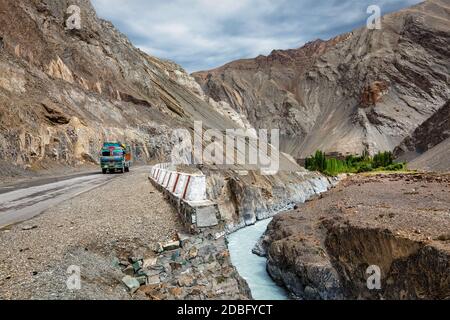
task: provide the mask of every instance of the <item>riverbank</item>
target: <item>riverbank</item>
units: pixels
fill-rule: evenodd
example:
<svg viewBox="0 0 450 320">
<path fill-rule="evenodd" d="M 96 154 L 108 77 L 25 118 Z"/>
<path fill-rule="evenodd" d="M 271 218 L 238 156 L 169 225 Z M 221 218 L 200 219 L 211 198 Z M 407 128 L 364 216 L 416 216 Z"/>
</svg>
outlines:
<svg viewBox="0 0 450 320">
<path fill-rule="evenodd" d="M 303 198 L 289 204 L 286 208 L 279 211 L 270 213 L 266 219 L 257 221 L 254 225 L 247 226 L 232 232 L 228 235 L 228 246 L 233 264 L 239 273 L 246 281 L 252 293 L 253 298 L 257 300 L 287 300 L 292 298 L 290 292 L 286 290 L 282 283 L 273 280 L 267 269 L 267 262 L 264 244 L 264 236 L 267 230 L 268 226 L 277 215 L 287 212 L 300 205 L 304 202 L 309 201 L 313 198 L 320 197 L 331 188 L 336 186 L 344 177 L 340 177 L 335 179 L 328 184 L 318 184 L 315 178 L 303 185 L 304 189 L 299 191 L 303 194 Z M 314 185 L 313 189 L 307 184 Z"/>
<path fill-rule="evenodd" d="M 186 229 L 193 233 L 210 231 L 216 229 L 222 234 L 227 234 L 232 262 L 241 276 L 245 279 L 256 299 L 265 300 L 275 299 L 279 300 L 287 298 L 287 294 L 271 280 L 266 271 L 264 258 L 253 255 L 252 250 L 264 232 L 269 219 L 279 213 L 294 208 L 298 203 L 302 203 L 328 190 L 339 182 L 339 178 L 329 178 L 317 173 L 301 170 L 294 172 L 279 171 L 276 175 L 266 176 L 254 171 L 219 170 L 208 167 L 202 167 L 202 171 L 198 171 L 194 178 L 189 175 L 193 168 L 186 168 L 174 167 L 167 164 L 161 164 L 152 168 L 149 180 L 168 200 L 180 213 L 180 218 Z M 193 185 L 196 185 L 197 196 L 195 200 L 191 199 Z M 191 183 L 192 179 L 197 183 Z"/>
<path fill-rule="evenodd" d="M 299 206 L 296 210 L 278 215 L 269 226 L 263 242 L 268 258 L 268 270 L 271 276 L 299 299 L 448 299 L 450 295 L 448 272 L 450 268 L 450 195 L 450 175 L 422 174 L 390 174 L 386 175 L 356 175 L 345 180 L 334 189 L 318 198 Z M 381 273 L 381 285 L 379 290 L 370 290 L 367 285 L 367 270 L 376 270 L 378 267 Z"/>
<path fill-rule="evenodd" d="M 290 299 L 289 294 L 283 287 L 277 285 L 272 279 L 267 271 L 267 261 L 265 257 L 258 256 L 252 252 L 255 245 L 266 231 L 268 224 L 273 220 L 270 218 L 263 221 L 259 221 L 254 225 L 236 231 L 228 236 L 228 250 L 229 248 L 232 263 L 240 275 L 247 283 L 255 300 L 286 300 Z"/>
</svg>

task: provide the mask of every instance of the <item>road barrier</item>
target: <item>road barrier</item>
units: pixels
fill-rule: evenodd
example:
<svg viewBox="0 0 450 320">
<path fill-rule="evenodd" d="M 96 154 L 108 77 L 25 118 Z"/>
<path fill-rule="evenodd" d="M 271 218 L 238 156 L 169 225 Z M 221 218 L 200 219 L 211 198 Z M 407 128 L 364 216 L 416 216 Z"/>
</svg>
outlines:
<svg viewBox="0 0 450 320">
<path fill-rule="evenodd" d="M 199 202 L 207 200 L 206 191 L 206 176 L 202 174 L 191 174 L 177 171 L 174 167 L 169 164 L 159 164 L 152 167 L 150 177 L 161 186 L 178 198 L 191 202 Z"/>
<path fill-rule="evenodd" d="M 177 171 L 176 167 L 169 164 L 159 164 L 152 167 L 149 178 L 156 188 L 165 194 L 174 207 L 176 207 L 184 223 L 194 232 L 198 231 L 203 228 L 214 227 L 219 223 L 220 215 L 217 204 L 207 199 L 206 184 L 206 176 L 202 174 L 194 174 Z"/>
</svg>

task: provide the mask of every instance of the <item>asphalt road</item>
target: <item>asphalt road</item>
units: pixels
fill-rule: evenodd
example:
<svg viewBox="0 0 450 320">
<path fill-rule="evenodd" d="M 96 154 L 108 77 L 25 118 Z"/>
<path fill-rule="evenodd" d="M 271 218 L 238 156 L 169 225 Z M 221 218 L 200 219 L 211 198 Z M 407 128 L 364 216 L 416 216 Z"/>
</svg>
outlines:
<svg viewBox="0 0 450 320">
<path fill-rule="evenodd" d="M 4 228 L 10 225 L 25 221 L 39 215 L 47 209 L 69 199 L 98 187 L 104 184 L 118 176 L 118 174 L 105 175 L 94 172 L 89 172 L 66 177 L 47 178 L 28 182 L 21 182 L 15 185 L 11 185 L 0 187 L 0 229 Z"/>
</svg>

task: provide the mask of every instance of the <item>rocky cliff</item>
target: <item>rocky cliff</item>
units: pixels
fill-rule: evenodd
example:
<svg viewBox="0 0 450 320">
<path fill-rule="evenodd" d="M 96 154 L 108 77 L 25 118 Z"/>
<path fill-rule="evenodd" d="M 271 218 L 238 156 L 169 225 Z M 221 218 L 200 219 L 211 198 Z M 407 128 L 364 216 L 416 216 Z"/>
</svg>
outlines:
<svg viewBox="0 0 450 320">
<path fill-rule="evenodd" d="M 346 299 L 448 299 L 450 295 L 450 279 L 448 273 L 450 261 L 449 209 L 448 205 L 450 176 L 416 174 L 407 176 L 395 175 L 367 177 L 355 176 L 343 182 L 334 190 L 304 205 L 299 205 L 298 210 L 281 214 L 273 219 L 263 240 L 263 247 L 267 253 L 269 273 L 279 284 L 283 285 L 299 299 L 318 299 L 323 300 Z M 372 277 L 374 273 L 378 275 L 379 285 Z"/>
<path fill-rule="evenodd" d="M 267 176 L 261 176 L 258 172 L 250 171 L 243 176 L 229 171 L 211 170 L 203 169 L 207 177 L 207 195 L 209 199 L 217 204 L 220 218 L 224 225 L 227 232 L 231 232 L 256 223 L 258 221 L 272 217 L 281 212 L 292 209 L 299 203 L 303 203 L 312 197 L 328 190 L 338 183 L 339 179 L 324 176 L 318 173 L 310 172 L 303 168 L 296 172 L 285 172 L 281 171 L 275 175 Z"/>
<path fill-rule="evenodd" d="M 135 157 L 139 160 L 166 158 L 172 149 L 171 130 L 175 128 L 192 128 L 194 119 L 203 121 L 205 127 L 221 129 L 245 126 L 245 120 L 235 113 L 222 111 L 224 103 L 209 103 L 198 84 L 176 64 L 152 57 L 133 47 L 129 40 L 110 23 L 98 18 L 89 0 L 48 0 L 18 1 L 0 0 L 0 162 L 9 165 L 39 168 L 57 163 L 69 165 L 95 161 L 101 144 L 106 139 L 118 139 L 133 145 Z M 68 29 L 66 23 L 70 15 L 66 12 L 71 4 L 80 7 L 81 29 Z"/>
<path fill-rule="evenodd" d="M 260 56 L 254 59 L 235 61 L 217 69 L 193 74 L 206 93 L 215 101 L 226 101 L 236 110 L 244 114 L 252 125 L 258 128 L 281 128 L 283 136 L 283 150 L 301 159 L 319 149 L 329 152 L 360 153 L 365 149 L 374 152 L 381 150 L 392 150 L 398 145 L 421 124 L 436 112 L 450 97 L 449 85 L 450 57 L 450 2 L 446 0 L 430 0 L 416 6 L 384 17 L 381 30 L 370 30 L 365 27 L 327 41 L 317 40 L 295 50 L 275 50 L 268 56 Z"/>
</svg>

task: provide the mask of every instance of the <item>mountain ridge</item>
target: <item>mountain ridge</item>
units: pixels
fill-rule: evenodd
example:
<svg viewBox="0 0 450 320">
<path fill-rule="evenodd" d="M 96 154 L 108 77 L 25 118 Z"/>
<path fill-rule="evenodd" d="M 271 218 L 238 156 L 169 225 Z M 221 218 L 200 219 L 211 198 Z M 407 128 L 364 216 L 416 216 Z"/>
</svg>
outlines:
<svg viewBox="0 0 450 320">
<path fill-rule="evenodd" d="M 319 148 L 327 152 L 360 153 L 367 149 L 372 153 L 394 149 L 410 134 L 450 98 L 449 86 L 450 60 L 449 52 L 450 8 L 446 0 L 430 0 L 420 4 L 382 17 L 382 30 L 369 30 L 364 27 L 326 41 L 314 41 L 298 49 L 273 51 L 269 56 L 235 61 L 213 70 L 194 73 L 192 75 L 212 99 L 225 101 L 248 118 L 251 124 L 257 128 L 281 128 L 284 141 L 282 150 L 298 158 L 305 158 Z M 318 55 L 307 51 L 314 46 L 325 47 Z M 293 58 L 293 53 L 297 53 L 295 64 L 285 57 Z M 244 69 L 241 65 L 250 65 L 255 69 Z M 279 58 L 274 63 L 270 60 L 275 57 Z"/>
<path fill-rule="evenodd" d="M 318 150 L 344 153 L 359 153 L 366 149 L 373 153 L 379 150 L 393 150 L 450 99 L 449 86 L 450 62 L 449 10 L 448 0 L 431 0 L 411 8 L 383 17 L 383 30 L 358 29 L 328 40 L 315 40 L 298 49 L 272 51 L 270 55 L 235 61 L 208 72 L 195 73 L 191 76 L 175 63 L 150 56 L 133 46 L 129 40 L 109 22 L 98 18 L 89 0 L 0 1 L 0 63 L 0 162 L 38 170 L 55 163 L 71 166 L 87 162 L 95 162 L 100 145 L 106 139 L 122 140 L 132 144 L 137 160 L 168 160 L 174 143 L 171 135 L 173 128 L 183 128 L 193 131 L 193 120 L 202 121 L 205 127 L 221 130 L 237 128 L 281 129 L 281 151 L 300 159 Z M 82 30 L 69 30 L 65 27 L 68 6 L 75 4 L 81 8 Z M 286 169 L 298 169 L 287 156 L 281 155 Z"/>
</svg>

